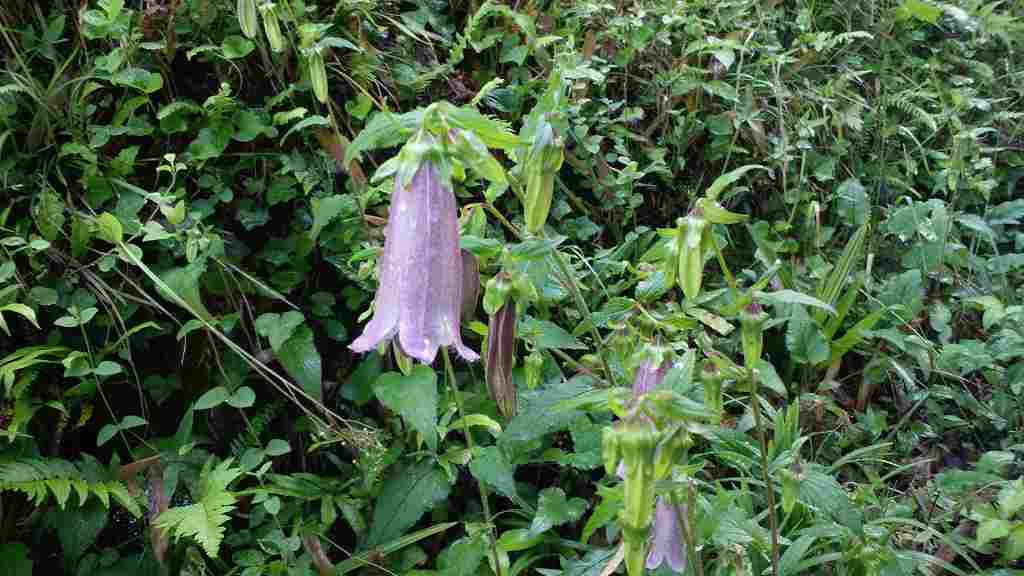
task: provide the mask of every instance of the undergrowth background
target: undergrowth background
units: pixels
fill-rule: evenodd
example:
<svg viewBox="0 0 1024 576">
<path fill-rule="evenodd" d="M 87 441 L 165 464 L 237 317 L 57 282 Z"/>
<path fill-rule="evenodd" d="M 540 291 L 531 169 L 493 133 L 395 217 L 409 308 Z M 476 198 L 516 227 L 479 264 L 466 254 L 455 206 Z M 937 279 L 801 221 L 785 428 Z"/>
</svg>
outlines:
<svg viewBox="0 0 1024 576">
<path fill-rule="evenodd" d="M 0 559 L 4 574 L 469 574 L 606 576 L 619 567 L 621 484 L 602 459 L 602 430 L 611 425 L 615 390 L 630 385 L 639 357 L 653 344 L 677 358 L 664 384 L 693 437 L 673 476 L 691 513 L 690 571 L 706 574 L 1012 574 L 1023 553 L 1024 187 L 1024 10 L 1015 1 L 854 0 L 456 1 L 4 0 L 0 8 Z M 457 183 L 464 248 L 478 258 L 482 298 L 463 319 L 463 341 L 482 353 L 497 283 L 521 297 L 512 381 L 519 408 L 511 415 L 489 397 L 481 363 L 411 367 L 391 349 L 358 356 L 347 349 L 368 318 L 393 182 L 373 174 L 405 141 L 383 134 L 395 116 L 440 102 L 492 118 L 478 127 L 516 140 L 535 109 L 550 115 L 565 160 L 553 175 L 553 199 L 543 235 L 524 235 L 523 158 L 506 148 L 493 156 L 509 175 L 503 186 L 470 174 Z M 744 381 L 743 307 L 754 297 L 769 311 L 753 387 Z M 680 270 L 678 232 L 707 215 L 712 232 L 698 269 Z M 721 418 L 706 419 L 713 385 L 725 385 Z M 714 202 L 739 218 L 715 222 L 704 208 Z M 726 366 L 721 382 L 705 375 Z"/>
</svg>

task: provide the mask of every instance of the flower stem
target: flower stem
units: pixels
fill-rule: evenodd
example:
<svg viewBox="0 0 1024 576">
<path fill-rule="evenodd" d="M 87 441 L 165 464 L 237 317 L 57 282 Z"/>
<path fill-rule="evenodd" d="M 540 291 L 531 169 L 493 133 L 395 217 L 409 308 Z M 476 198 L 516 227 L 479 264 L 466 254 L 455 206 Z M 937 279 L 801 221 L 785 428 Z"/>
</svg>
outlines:
<svg viewBox="0 0 1024 576">
<path fill-rule="evenodd" d="M 447 347 L 441 347 L 448 384 L 455 400 L 459 416 L 463 424 L 463 430 L 470 453 L 474 451 L 474 442 L 469 427 L 461 397 L 456 381 L 449 353 Z M 503 571 L 501 566 L 497 548 L 497 542 L 490 509 L 488 490 L 482 481 L 477 478 L 477 484 L 479 491 L 490 544 L 492 559 L 497 576 L 503 576 Z"/>
<path fill-rule="evenodd" d="M 580 312 L 588 324 L 591 335 L 594 340 L 606 379 L 609 385 L 614 385 L 615 380 L 607 356 L 607 350 L 604 341 L 592 320 L 590 310 L 564 257 L 556 247 L 552 252 L 553 259 L 563 279 L 563 283 L 572 295 Z"/>
<path fill-rule="evenodd" d="M 688 556 L 693 572 L 697 576 L 704 576 L 703 562 L 698 555 L 696 544 L 696 537 L 692 528 L 695 524 L 693 519 L 696 502 L 696 493 L 694 488 L 691 483 L 688 490 L 688 504 L 685 509 L 685 513 L 678 506 L 674 506 L 677 516 L 677 520 L 682 530 L 683 535 L 688 552 Z"/>
<path fill-rule="evenodd" d="M 780 570 L 780 555 L 779 530 L 775 504 L 774 485 L 769 471 L 768 452 L 768 446 L 761 415 L 757 376 L 753 370 L 750 376 L 752 410 L 759 440 L 763 478 L 767 489 L 768 511 L 772 541 L 772 576 L 779 576 Z"/>
</svg>

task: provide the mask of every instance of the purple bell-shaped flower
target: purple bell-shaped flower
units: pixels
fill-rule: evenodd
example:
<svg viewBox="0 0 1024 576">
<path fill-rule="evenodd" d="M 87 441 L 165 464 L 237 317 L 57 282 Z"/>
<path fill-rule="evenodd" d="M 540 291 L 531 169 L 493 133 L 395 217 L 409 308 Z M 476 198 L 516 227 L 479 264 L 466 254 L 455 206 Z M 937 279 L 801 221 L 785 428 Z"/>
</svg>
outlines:
<svg viewBox="0 0 1024 576">
<path fill-rule="evenodd" d="M 676 573 L 682 573 L 686 565 L 686 555 L 679 518 L 680 514 L 685 518 L 686 514 L 685 507 L 675 505 L 660 496 L 656 501 L 655 518 L 651 534 L 650 547 L 646 561 L 646 567 L 650 570 L 657 569 L 663 562 L 667 561 L 669 567 Z"/>
<path fill-rule="evenodd" d="M 439 346 L 452 346 L 463 359 L 474 362 L 480 356 L 461 343 L 460 322 L 463 263 L 459 248 L 459 234 L 457 208 L 454 194 L 449 182 L 443 182 L 434 164 L 428 159 L 419 166 L 408 187 L 403 188 L 397 177 L 391 204 L 383 256 L 379 261 L 379 283 L 375 298 L 374 314 L 361 335 L 349 347 L 356 352 L 365 352 L 374 348 L 381 342 L 397 336 L 402 350 L 405 354 L 427 364 L 434 362 Z"/>
</svg>

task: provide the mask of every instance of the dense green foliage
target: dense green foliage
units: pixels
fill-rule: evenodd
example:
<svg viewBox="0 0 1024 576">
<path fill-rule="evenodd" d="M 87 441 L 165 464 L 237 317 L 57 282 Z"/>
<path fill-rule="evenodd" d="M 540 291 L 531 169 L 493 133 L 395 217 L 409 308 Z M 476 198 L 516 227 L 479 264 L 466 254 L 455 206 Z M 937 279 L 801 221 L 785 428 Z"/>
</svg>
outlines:
<svg viewBox="0 0 1024 576">
<path fill-rule="evenodd" d="M 1011 0 L 732 0 L 401 2 L 390 0 L 3 0 L 0 9 L 0 568 L 5 574 L 395 574 L 593 576 L 642 572 L 657 499 L 674 504 L 684 566 L 665 563 L 647 572 L 722 575 L 1016 574 L 1024 544 L 1024 7 Z M 365 355 L 348 349 L 372 315 L 392 191 L 430 161 L 457 198 L 465 283 L 461 339 L 482 361 L 442 356 L 428 367 L 388 343 Z M 631 395 L 630 385 L 650 375 L 653 391 Z"/>
</svg>

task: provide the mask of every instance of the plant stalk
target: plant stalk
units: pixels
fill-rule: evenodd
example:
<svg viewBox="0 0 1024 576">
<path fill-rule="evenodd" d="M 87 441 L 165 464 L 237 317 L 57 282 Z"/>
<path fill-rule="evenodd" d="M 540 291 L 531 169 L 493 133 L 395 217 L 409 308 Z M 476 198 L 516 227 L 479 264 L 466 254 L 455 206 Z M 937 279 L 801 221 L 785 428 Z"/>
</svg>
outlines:
<svg viewBox="0 0 1024 576">
<path fill-rule="evenodd" d="M 474 443 L 464 409 L 460 392 L 457 385 L 449 353 L 447 347 L 443 347 L 441 351 L 443 356 L 447 380 L 455 401 L 459 415 L 463 425 L 463 430 L 469 450 L 473 453 Z M 504 576 L 498 555 L 497 544 L 489 503 L 489 496 L 487 488 L 481 480 L 477 479 L 478 487 L 489 538 L 492 559 L 497 576 Z"/>
<path fill-rule="evenodd" d="M 768 445 L 764 429 L 760 407 L 760 400 L 758 392 L 758 383 L 756 373 L 751 373 L 750 378 L 752 410 L 757 431 L 760 447 L 763 478 L 767 489 L 768 511 L 772 542 L 772 576 L 780 576 L 780 556 L 779 529 L 775 502 L 774 487 L 769 473 L 768 450 Z"/>
</svg>

